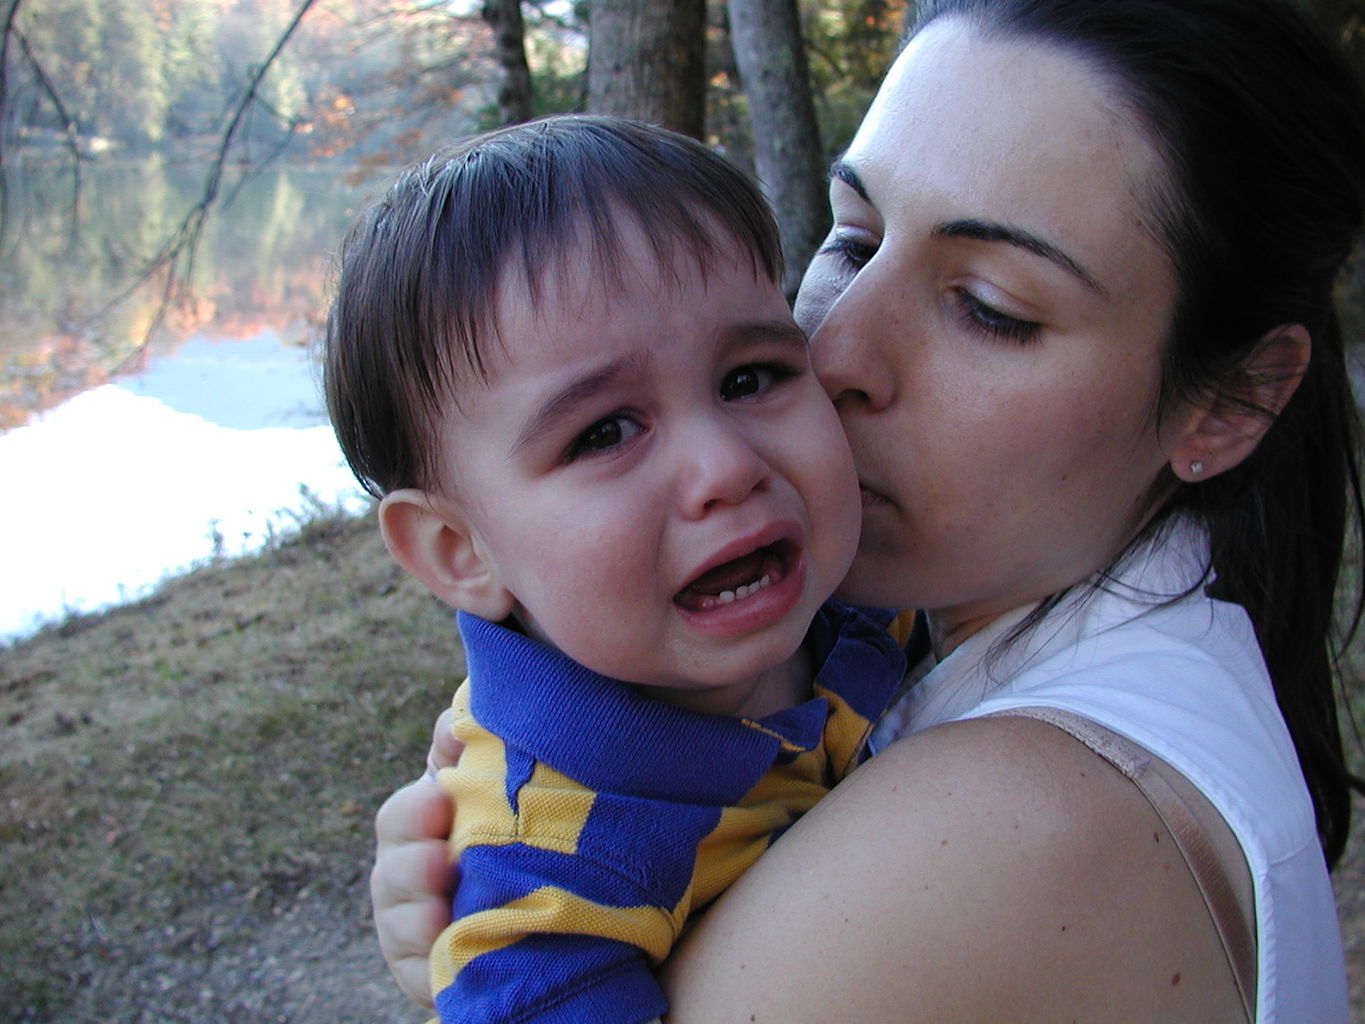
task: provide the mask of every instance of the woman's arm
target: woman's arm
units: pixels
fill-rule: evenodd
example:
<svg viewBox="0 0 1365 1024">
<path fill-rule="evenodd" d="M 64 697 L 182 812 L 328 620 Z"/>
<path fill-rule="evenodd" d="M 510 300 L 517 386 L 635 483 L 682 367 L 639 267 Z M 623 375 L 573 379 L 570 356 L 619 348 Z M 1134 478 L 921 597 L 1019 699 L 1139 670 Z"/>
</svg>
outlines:
<svg viewBox="0 0 1365 1024">
<path fill-rule="evenodd" d="M 944 725 L 894 744 L 850 777 L 778 842 L 715 906 L 676 949 L 664 971 L 672 1024 L 769 1022 L 1062 1021 L 1236 1021 L 1242 1011 L 1222 947 L 1190 874 L 1161 822 L 1136 787 L 1074 739 L 1047 724 L 1023 719 L 992 719 Z"/>
</svg>

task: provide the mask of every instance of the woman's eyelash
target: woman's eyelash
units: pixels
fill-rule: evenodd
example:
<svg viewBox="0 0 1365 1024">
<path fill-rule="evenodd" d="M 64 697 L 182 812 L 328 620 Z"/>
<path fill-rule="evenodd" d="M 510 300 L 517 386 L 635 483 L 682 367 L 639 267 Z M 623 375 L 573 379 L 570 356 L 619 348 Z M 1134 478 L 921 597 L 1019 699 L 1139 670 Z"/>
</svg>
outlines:
<svg viewBox="0 0 1365 1024">
<path fill-rule="evenodd" d="M 1023 344 L 1036 340 L 1041 329 L 1039 323 L 1010 316 L 985 303 L 965 289 L 957 289 L 955 293 L 960 316 L 969 327 L 994 337 Z"/>
<path fill-rule="evenodd" d="M 1039 323 L 1010 316 L 987 304 L 965 289 L 957 289 L 956 300 L 960 317 L 971 328 L 994 337 L 1023 344 L 1036 340 L 1041 329 Z M 860 270 L 876 255 L 877 250 L 875 246 L 843 236 L 837 235 L 819 249 L 819 255 L 834 255 L 840 257 L 844 263 L 855 271 Z"/>
<path fill-rule="evenodd" d="M 820 254 L 831 254 L 839 256 L 850 266 L 856 269 L 860 269 L 875 256 L 877 247 L 842 236 L 835 236 L 820 249 Z"/>
</svg>

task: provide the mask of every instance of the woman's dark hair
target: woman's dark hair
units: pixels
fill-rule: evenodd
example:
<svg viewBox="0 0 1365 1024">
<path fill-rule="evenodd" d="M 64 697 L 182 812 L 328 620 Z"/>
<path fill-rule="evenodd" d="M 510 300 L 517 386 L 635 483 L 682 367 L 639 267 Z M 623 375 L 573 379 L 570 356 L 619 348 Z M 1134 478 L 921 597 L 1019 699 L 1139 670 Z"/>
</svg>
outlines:
<svg viewBox="0 0 1365 1024">
<path fill-rule="evenodd" d="M 485 377 L 486 345 L 496 339 L 497 287 L 504 270 L 521 269 L 534 303 L 545 268 L 572 257 L 587 258 L 608 289 L 622 283 L 621 217 L 634 218 L 665 268 L 678 259 L 694 259 L 703 272 L 721 247 L 732 241 L 751 261 L 755 274 L 781 281 L 782 257 L 777 227 L 762 195 L 744 175 L 699 142 L 661 128 L 617 118 L 562 115 L 473 136 L 404 171 L 383 198 L 363 213 L 344 241 L 325 338 L 323 377 L 329 415 L 349 465 L 366 490 L 377 498 L 403 486 L 434 490 L 440 483 L 438 430 L 443 414 L 459 402 L 458 385 Z"/>
<path fill-rule="evenodd" d="M 1162 495 L 1152 529 L 1179 511 L 1195 515 L 1209 527 L 1216 596 L 1243 605 L 1251 617 L 1311 794 L 1327 862 L 1334 865 L 1347 841 L 1351 791 L 1365 786 L 1344 764 L 1333 672 L 1365 602 L 1358 582 L 1352 618 L 1334 647 L 1334 599 L 1349 522 L 1363 529 L 1356 414 L 1333 291 L 1365 216 L 1365 98 L 1350 65 L 1303 12 L 1287 0 L 922 0 L 914 33 L 939 17 L 962 17 L 992 38 L 1028 38 L 1077 55 L 1108 80 L 1116 97 L 1164 158 L 1165 175 L 1152 198 L 1161 238 L 1178 278 L 1176 311 L 1166 344 L 1158 414 L 1184 401 L 1214 396 L 1252 415 L 1273 415 L 1253 403 L 1247 361 L 1260 342 L 1284 325 L 1303 324 L 1312 338 L 1312 358 L 1294 394 L 1252 455 L 1234 469 L 1197 484 L 1180 484 L 1169 471 L 1153 493 Z"/>
</svg>

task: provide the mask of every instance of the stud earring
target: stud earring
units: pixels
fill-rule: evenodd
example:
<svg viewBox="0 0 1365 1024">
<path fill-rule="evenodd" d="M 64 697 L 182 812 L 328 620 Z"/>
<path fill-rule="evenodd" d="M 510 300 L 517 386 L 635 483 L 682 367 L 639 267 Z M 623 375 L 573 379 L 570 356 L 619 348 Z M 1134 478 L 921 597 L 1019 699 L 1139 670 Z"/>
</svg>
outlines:
<svg viewBox="0 0 1365 1024">
<path fill-rule="evenodd" d="M 1202 461 L 1194 460 L 1189 465 L 1189 471 L 1193 477 L 1201 475 L 1204 470 L 1204 465 Z"/>
</svg>

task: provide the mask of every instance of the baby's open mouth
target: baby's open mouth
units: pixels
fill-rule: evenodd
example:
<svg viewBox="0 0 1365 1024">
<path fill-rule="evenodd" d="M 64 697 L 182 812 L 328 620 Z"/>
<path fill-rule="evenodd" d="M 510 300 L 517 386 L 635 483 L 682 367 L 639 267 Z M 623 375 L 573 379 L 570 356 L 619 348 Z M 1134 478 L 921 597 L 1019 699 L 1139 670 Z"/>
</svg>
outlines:
<svg viewBox="0 0 1365 1024">
<path fill-rule="evenodd" d="M 703 612 L 750 597 L 786 577 L 794 552 L 791 543 L 785 540 L 761 547 L 748 554 L 724 563 L 704 573 L 677 594 L 674 599 L 675 603 L 687 610 Z"/>
</svg>

